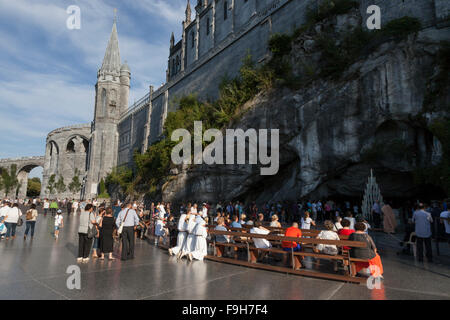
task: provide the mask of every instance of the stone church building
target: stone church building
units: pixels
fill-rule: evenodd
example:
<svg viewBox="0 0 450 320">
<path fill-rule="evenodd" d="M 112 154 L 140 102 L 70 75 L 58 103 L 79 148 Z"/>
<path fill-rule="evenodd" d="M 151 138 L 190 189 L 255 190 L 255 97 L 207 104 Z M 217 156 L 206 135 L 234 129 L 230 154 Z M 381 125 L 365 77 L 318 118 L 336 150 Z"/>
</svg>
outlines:
<svg viewBox="0 0 450 320">
<path fill-rule="evenodd" d="M 156 89 L 149 85 L 149 92 L 132 106 L 128 105 L 131 73 L 129 66 L 121 61 L 116 20 L 113 25 L 103 62 L 97 74 L 95 89 L 94 117 L 92 123 L 64 127 L 52 131 L 47 135 L 45 156 L 28 158 L 0 160 L 0 167 L 7 167 L 12 164 L 17 164 L 21 186 L 18 197 L 25 197 L 28 173 L 36 166 L 44 166 L 41 197 L 82 197 L 87 199 L 97 197 L 99 183 L 114 167 L 132 165 L 134 151 L 142 152 L 161 138 L 165 118 L 169 112 L 176 110 L 178 98 L 194 92 L 202 100 L 212 100 L 217 98 L 222 78 L 236 76 L 244 57 L 250 54 L 256 63 L 262 63 L 270 57 L 267 42 L 273 33 L 288 33 L 305 23 L 307 8 L 317 7 L 318 0 L 198 0 L 194 9 L 187 0 L 186 15 L 182 24 L 182 38 L 178 41 L 171 35 L 165 84 Z M 394 1 L 390 0 L 359 0 L 361 16 L 366 17 L 369 5 L 377 5 L 381 8 L 382 25 L 393 19 L 411 15 L 420 19 L 424 27 L 437 25 L 448 20 L 450 6 L 447 0 Z M 81 194 L 73 194 L 68 191 L 61 194 L 49 194 L 47 186 L 51 176 L 62 176 L 67 186 L 77 172 L 82 184 Z"/>
</svg>

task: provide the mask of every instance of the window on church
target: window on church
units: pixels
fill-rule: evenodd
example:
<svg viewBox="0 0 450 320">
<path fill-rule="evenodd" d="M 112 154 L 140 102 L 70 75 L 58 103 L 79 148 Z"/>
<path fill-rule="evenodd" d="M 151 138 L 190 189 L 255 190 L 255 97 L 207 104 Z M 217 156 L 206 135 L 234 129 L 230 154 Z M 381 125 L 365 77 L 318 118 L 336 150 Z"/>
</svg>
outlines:
<svg viewBox="0 0 450 320">
<path fill-rule="evenodd" d="M 228 3 L 226 0 L 224 3 L 224 20 L 227 20 L 228 14 Z"/>
<path fill-rule="evenodd" d="M 106 93 L 106 89 L 102 89 L 102 109 L 101 113 L 103 117 L 106 117 L 106 104 L 107 100 Z"/>
<path fill-rule="evenodd" d="M 193 48 L 195 44 L 195 41 L 194 34 L 195 33 L 191 32 L 191 47 Z"/>
<path fill-rule="evenodd" d="M 206 27 L 206 34 L 209 35 L 210 33 L 210 20 L 211 19 L 207 18 Z"/>
</svg>

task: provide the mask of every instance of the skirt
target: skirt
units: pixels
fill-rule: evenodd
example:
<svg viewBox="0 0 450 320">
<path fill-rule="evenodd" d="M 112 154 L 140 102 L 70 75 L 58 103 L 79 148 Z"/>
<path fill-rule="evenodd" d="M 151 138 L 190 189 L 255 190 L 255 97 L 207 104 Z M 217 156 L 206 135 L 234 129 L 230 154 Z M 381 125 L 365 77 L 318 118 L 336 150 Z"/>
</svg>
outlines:
<svg viewBox="0 0 450 320">
<path fill-rule="evenodd" d="M 380 256 L 377 253 L 376 256 L 367 262 L 357 262 L 355 263 L 356 273 L 357 273 L 363 269 L 368 268 L 369 268 L 370 272 L 373 277 L 377 277 L 382 276 L 383 272 L 383 268 Z"/>
</svg>

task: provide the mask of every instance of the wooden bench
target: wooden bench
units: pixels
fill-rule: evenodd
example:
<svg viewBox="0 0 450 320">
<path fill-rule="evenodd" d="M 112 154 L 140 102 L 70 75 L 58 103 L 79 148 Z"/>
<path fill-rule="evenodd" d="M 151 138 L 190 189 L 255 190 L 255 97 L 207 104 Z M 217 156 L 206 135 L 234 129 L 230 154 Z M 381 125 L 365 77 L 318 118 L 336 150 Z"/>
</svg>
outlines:
<svg viewBox="0 0 450 320">
<path fill-rule="evenodd" d="M 239 243 L 216 243 L 215 236 L 213 241 L 214 251 L 214 255 L 207 255 L 205 258 L 216 261 L 275 271 L 297 274 L 314 277 L 357 283 L 363 283 L 367 279 L 357 277 L 351 274 L 350 265 L 351 262 L 367 262 L 367 260 L 357 259 L 351 258 L 348 251 L 344 249 L 341 254 L 335 255 L 329 255 L 321 253 L 309 252 L 303 251 L 307 245 L 312 246 L 318 244 L 330 244 L 339 247 L 365 247 L 366 243 L 362 242 L 343 240 L 327 240 L 303 237 L 299 238 L 269 235 L 252 234 L 247 232 L 233 231 L 222 231 L 211 229 L 208 232 L 212 235 L 224 235 L 234 237 L 232 238 L 241 237 L 248 239 Z M 344 275 L 321 272 L 310 270 L 299 269 L 302 258 L 307 256 L 319 259 L 323 259 L 335 261 L 342 261 L 348 268 L 348 273 Z M 291 256 L 292 268 L 276 266 L 267 264 L 257 263 L 257 259 L 259 252 L 269 252 L 279 254 L 288 254 Z M 298 252 L 292 250 L 286 251 L 279 248 L 256 248 L 253 244 L 253 238 L 259 238 L 268 240 L 272 242 L 291 241 L 301 244 L 303 250 Z M 234 259 L 223 257 L 223 251 L 221 247 L 247 248 L 247 261 L 238 260 L 236 255 Z"/>
</svg>

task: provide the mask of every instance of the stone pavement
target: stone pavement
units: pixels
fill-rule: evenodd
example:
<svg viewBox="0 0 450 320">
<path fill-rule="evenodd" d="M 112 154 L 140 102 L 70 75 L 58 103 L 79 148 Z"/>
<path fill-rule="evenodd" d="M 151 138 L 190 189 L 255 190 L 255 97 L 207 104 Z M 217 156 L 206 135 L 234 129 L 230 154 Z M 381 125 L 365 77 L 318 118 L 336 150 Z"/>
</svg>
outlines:
<svg viewBox="0 0 450 320">
<path fill-rule="evenodd" d="M 177 261 L 165 251 L 154 246 L 145 240 L 137 240 L 134 260 L 124 262 L 119 260 L 113 261 L 92 259 L 88 264 L 79 264 L 81 271 L 81 290 L 67 289 L 66 282 L 69 276 L 66 272 L 68 266 L 75 264 L 78 247 L 78 216 L 67 217 L 64 213 L 65 225 L 57 241 L 52 237 L 54 220 L 51 216 L 39 216 L 34 239 L 23 240 L 24 226 L 19 228 L 17 238 L 10 241 L 0 240 L 0 299 L 224 299 L 228 300 L 243 299 L 450 299 L 450 251 L 447 244 L 441 244 L 441 257 L 435 257 L 435 263 L 415 263 L 411 256 L 397 255 L 398 241 L 392 236 L 381 234 L 376 236 L 377 245 L 383 250 L 382 256 L 385 280 L 380 289 L 370 290 L 365 286 L 277 273 L 208 261 L 200 262 Z M 116 245 L 116 256 L 120 252 Z"/>
</svg>

